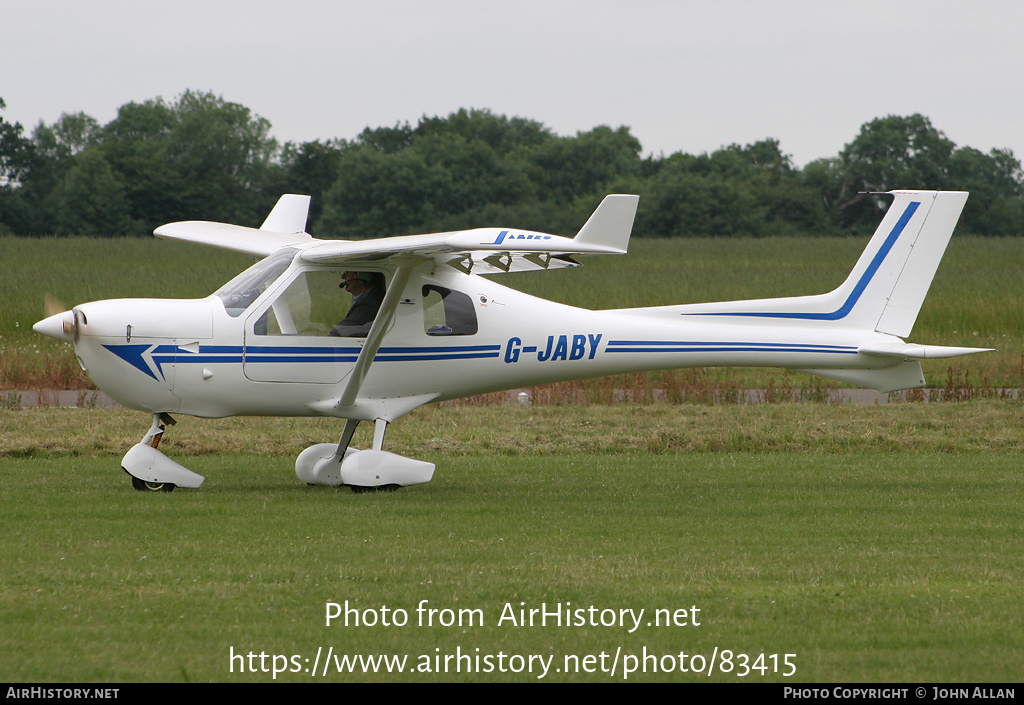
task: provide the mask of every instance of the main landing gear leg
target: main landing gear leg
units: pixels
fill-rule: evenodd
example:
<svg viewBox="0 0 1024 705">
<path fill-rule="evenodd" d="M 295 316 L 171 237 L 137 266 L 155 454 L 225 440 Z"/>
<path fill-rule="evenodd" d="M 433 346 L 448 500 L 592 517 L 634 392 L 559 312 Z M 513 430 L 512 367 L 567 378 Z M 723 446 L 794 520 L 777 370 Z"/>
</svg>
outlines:
<svg viewBox="0 0 1024 705">
<path fill-rule="evenodd" d="M 388 427 L 388 421 L 379 418 L 375 420 L 373 444 L 373 449 L 379 451 L 383 449 L 384 438 Z"/>
<path fill-rule="evenodd" d="M 335 457 L 340 463 L 344 458 L 350 445 L 356 429 L 359 424 L 359 420 L 350 419 L 346 421 L 345 427 L 335 453 Z"/>
</svg>

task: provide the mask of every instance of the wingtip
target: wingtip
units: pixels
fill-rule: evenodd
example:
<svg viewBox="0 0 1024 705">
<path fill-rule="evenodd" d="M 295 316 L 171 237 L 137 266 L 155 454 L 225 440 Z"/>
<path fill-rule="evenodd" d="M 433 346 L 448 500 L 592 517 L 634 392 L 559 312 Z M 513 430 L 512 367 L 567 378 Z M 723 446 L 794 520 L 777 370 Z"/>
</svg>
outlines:
<svg viewBox="0 0 1024 705">
<path fill-rule="evenodd" d="M 286 194 L 281 196 L 277 203 L 260 228 L 263 231 L 288 234 L 301 233 L 305 231 L 311 197 L 306 195 Z"/>
<path fill-rule="evenodd" d="M 626 253 L 634 221 L 639 199 L 639 195 L 627 194 L 608 194 L 574 238 L 578 244 L 583 244 L 609 252 Z"/>
</svg>

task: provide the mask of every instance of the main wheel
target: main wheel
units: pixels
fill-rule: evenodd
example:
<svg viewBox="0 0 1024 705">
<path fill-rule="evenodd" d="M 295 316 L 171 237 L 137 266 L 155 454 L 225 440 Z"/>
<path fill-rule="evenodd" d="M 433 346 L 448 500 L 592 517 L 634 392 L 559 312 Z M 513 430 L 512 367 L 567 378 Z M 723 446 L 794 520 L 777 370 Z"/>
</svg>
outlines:
<svg viewBox="0 0 1024 705">
<path fill-rule="evenodd" d="M 391 492 L 395 491 L 401 487 L 401 485 L 395 484 L 386 484 L 388 485 L 372 486 L 365 486 L 347 485 L 353 493 Z"/>
<path fill-rule="evenodd" d="M 131 476 L 132 487 L 138 491 L 149 492 L 171 492 L 176 486 L 172 483 L 151 482 L 142 480 L 133 476 Z"/>
</svg>

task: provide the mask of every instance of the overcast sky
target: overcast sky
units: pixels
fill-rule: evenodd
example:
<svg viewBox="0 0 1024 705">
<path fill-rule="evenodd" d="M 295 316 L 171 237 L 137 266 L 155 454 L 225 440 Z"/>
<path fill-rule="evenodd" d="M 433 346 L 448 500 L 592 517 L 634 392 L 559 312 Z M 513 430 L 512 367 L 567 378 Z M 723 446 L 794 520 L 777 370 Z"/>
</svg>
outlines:
<svg viewBox="0 0 1024 705">
<path fill-rule="evenodd" d="M 537 120 L 562 136 L 604 125 L 629 126 L 646 154 L 699 153 L 773 137 L 800 167 L 817 158 L 835 156 L 873 117 L 922 113 L 959 146 L 1011 149 L 1024 159 L 1024 3 L 1019 0 L 791 0 L 627 0 L 519 0 L 500 2 L 481 0 L 290 0 L 284 3 L 237 0 L 88 0 L 6 0 L 0 13 L 0 47 L 4 48 L 0 96 L 8 105 L 3 117 L 30 130 L 41 120 L 52 123 L 64 112 L 84 111 L 104 124 L 115 117 L 118 106 L 161 96 L 172 101 L 187 89 L 211 91 L 268 119 L 279 142 L 354 137 L 365 128 L 416 122 L 422 116 L 444 116 L 462 107 Z"/>
</svg>

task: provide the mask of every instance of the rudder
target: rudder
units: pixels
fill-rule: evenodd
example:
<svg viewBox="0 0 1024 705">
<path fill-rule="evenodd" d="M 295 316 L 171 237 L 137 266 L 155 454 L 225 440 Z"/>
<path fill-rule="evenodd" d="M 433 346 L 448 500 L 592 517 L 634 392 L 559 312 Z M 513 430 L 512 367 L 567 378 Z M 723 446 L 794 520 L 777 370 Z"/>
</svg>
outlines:
<svg viewBox="0 0 1024 705">
<path fill-rule="evenodd" d="M 968 196 L 967 192 L 934 192 L 933 200 L 916 237 L 908 242 L 909 250 L 903 258 L 903 265 L 899 270 L 890 289 L 875 326 L 876 331 L 902 337 L 910 334 Z"/>
</svg>

